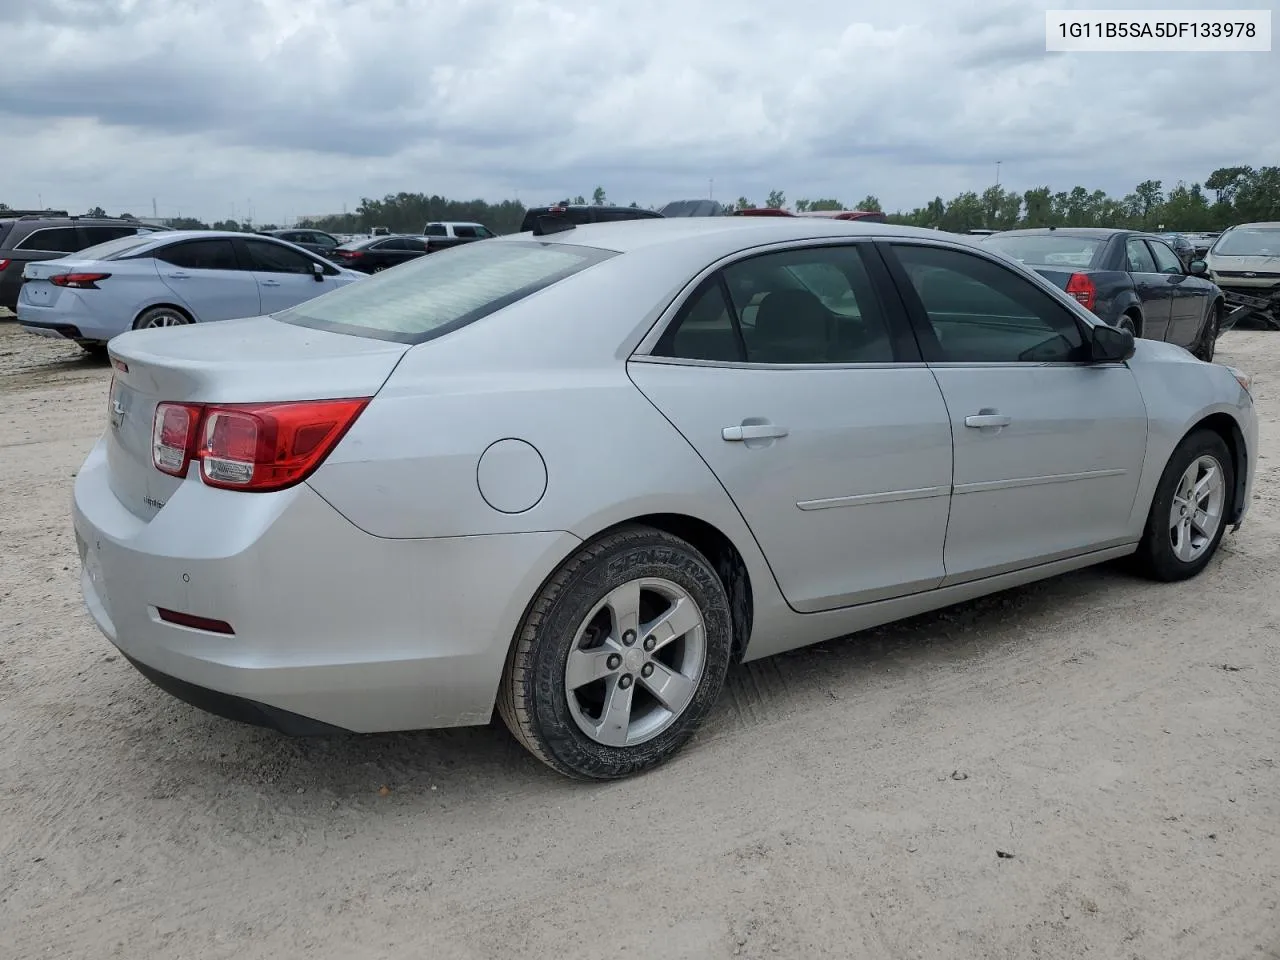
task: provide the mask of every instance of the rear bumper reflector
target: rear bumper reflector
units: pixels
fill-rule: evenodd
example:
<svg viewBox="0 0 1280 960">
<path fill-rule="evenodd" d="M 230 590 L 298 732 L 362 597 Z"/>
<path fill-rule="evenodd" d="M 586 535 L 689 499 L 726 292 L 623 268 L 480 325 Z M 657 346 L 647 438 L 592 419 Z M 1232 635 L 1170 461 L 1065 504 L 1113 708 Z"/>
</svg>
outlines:
<svg viewBox="0 0 1280 960">
<path fill-rule="evenodd" d="M 224 621 L 202 617 L 157 607 L 157 615 L 162 621 L 176 625 L 198 630 L 225 635 L 234 635 L 234 631 L 230 624 Z"/>
</svg>

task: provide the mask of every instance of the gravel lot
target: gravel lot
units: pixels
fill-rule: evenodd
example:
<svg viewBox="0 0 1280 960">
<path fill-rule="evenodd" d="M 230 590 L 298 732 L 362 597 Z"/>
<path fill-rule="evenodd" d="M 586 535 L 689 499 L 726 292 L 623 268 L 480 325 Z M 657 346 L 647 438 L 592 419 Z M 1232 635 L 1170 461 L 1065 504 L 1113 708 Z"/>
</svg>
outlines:
<svg viewBox="0 0 1280 960">
<path fill-rule="evenodd" d="M 1087 571 L 735 671 L 714 721 L 673 764 L 633 781 L 590 787 L 563 781 L 519 750 L 502 728 L 300 741 L 206 716 L 154 689 L 117 656 L 82 611 L 68 505 L 72 476 L 103 425 L 108 369 L 69 346 L 0 326 L 0 784 L 0 958 L 330 958 L 663 957 L 1019 958 L 1280 958 L 1280 583 L 1280 514 L 1275 457 L 1280 438 L 1280 334 L 1233 331 L 1222 339 L 1219 359 L 1256 373 L 1264 457 L 1250 518 L 1196 582 L 1154 586 L 1113 568 Z"/>
</svg>

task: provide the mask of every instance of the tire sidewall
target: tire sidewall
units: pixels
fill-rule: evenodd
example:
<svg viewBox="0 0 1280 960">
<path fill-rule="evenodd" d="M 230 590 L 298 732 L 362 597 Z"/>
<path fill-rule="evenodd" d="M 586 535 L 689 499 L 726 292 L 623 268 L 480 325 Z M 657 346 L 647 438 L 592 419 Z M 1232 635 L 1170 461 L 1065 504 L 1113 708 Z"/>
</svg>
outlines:
<svg viewBox="0 0 1280 960">
<path fill-rule="evenodd" d="M 190 325 L 192 320 L 177 309 L 165 307 L 155 307 L 145 310 L 137 319 L 134 325 L 134 329 L 161 329 L 148 326 L 153 315 L 166 313 L 175 315 L 183 318 L 184 322 L 182 325 Z"/>
<path fill-rule="evenodd" d="M 1210 309 L 1210 313 L 1205 325 L 1202 344 L 1199 352 L 1200 358 L 1205 362 L 1212 362 L 1216 352 L 1216 344 L 1221 324 L 1221 306 L 1215 303 Z"/>
<path fill-rule="evenodd" d="M 1227 528 L 1235 493 L 1235 466 L 1225 442 L 1214 432 L 1200 430 L 1190 435 L 1182 441 L 1171 456 L 1159 483 L 1149 516 L 1147 533 L 1149 557 L 1152 567 L 1162 579 L 1173 580 L 1187 579 L 1200 573 L 1215 556 Z M 1174 556 L 1169 534 L 1169 522 L 1176 488 L 1183 474 L 1194 460 L 1206 454 L 1214 457 L 1222 468 L 1225 487 L 1223 516 L 1210 546 L 1194 561 L 1187 563 Z"/>
<path fill-rule="evenodd" d="M 612 779 L 652 765 L 674 752 L 689 738 L 715 704 L 726 674 L 732 648 L 732 622 L 728 600 L 721 582 L 705 559 L 695 550 L 658 536 L 617 544 L 587 564 L 561 588 L 538 629 L 532 652 L 529 681 L 534 689 L 529 708 L 533 724 L 550 755 L 575 770 L 584 769 L 601 779 Z M 599 744 L 580 730 L 569 709 L 564 670 L 579 627 L 588 614 L 610 591 L 628 581 L 642 578 L 663 578 L 679 584 L 696 603 L 704 621 L 706 659 L 695 696 L 683 713 L 663 733 L 632 747 L 617 748 Z"/>
</svg>

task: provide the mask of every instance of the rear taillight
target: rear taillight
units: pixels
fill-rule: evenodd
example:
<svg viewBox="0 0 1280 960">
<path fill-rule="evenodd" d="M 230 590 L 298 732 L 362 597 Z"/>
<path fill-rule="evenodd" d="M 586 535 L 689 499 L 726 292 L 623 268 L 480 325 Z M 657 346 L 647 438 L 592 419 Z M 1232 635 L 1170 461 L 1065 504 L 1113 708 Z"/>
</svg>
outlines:
<svg viewBox="0 0 1280 960">
<path fill-rule="evenodd" d="M 79 289 L 98 289 L 97 283 L 110 277 L 110 273 L 71 273 L 50 276 L 49 280 L 54 286 Z"/>
<path fill-rule="evenodd" d="M 162 472 L 177 477 L 185 477 L 195 451 L 195 440 L 202 410 L 200 406 L 176 403 L 162 403 L 157 406 L 153 421 L 153 465 Z"/>
<path fill-rule="evenodd" d="M 9 259 L 0 258 L 0 271 L 6 270 L 12 261 Z"/>
<path fill-rule="evenodd" d="M 1071 275 L 1065 287 L 1065 291 L 1092 312 L 1096 302 L 1097 290 L 1095 284 L 1087 274 L 1076 273 Z"/>
<path fill-rule="evenodd" d="M 201 480 L 213 487 L 261 492 L 286 488 L 304 480 L 325 458 L 368 404 L 368 398 L 209 406 L 163 403 L 157 406 L 153 428 L 153 466 L 172 476 L 184 476 L 193 459 L 199 462 Z"/>
</svg>

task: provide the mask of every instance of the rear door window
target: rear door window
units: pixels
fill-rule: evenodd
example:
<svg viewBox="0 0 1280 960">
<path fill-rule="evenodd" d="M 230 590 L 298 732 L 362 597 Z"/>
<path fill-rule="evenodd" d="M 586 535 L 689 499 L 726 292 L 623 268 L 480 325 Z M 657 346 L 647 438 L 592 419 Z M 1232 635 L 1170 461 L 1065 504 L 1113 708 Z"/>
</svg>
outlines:
<svg viewBox="0 0 1280 960">
<path fill-rule="evenodd" d="M 239 266 L 231 239 L 214 239 L 185 241 L 161 248 L 151 254 L 154 258 L 178 267 L 189 269 L 212 270 L 238 270 Z"/>
<path fill-rule="evenodd" d="M 459 225 L 454 227 L 454 233 L 457 238 L 468 239 L 476 239 L 479 235 L 475 227 L 462 225 Z"/>
<path fill-rule="evenodd" d="M 16 245 L 15 249 L 62 253 L 74 253 L 84 248 L 85 244 L 81 242 L 77 229 L 73 227 L 49 227 L 35 230 Z"/>
<path fill-rule="evenodd" d="M 411 344 L 420 343 L 480 319 L 612 256 L 615 252 L 576 245 L 530 242 L 502 242 L 493 244 L 464 244 L 408 261 L 392 270 L 347 286 L 274 315 L 275 319 L 303 326 Z"/>
</svg>

